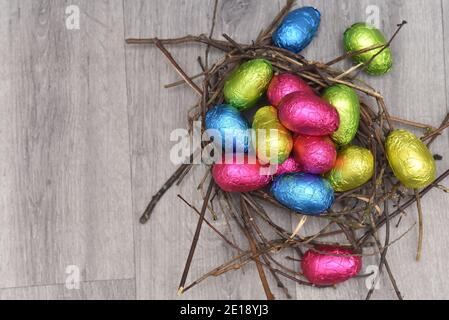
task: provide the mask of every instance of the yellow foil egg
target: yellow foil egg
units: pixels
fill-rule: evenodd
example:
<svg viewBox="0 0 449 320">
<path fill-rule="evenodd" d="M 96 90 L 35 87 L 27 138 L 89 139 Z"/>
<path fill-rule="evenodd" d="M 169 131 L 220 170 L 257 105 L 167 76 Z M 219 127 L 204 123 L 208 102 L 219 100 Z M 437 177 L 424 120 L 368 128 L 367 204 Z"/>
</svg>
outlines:
<svg viewBox="0 0 449 320">
<path fill-rule="evenodd" d="M 370 180 L 374 173 L 374 158 L 370 150 L 357 146 L 350 145 L 342 148 L 338 153 L 335 166 L 327 175 L 329 181 L 336 192 L 345 192 L 361 186 Z"/>
<path fill-rule="evenodd" d="M 270 163 L 271 164 L 282 164 L 289 156 L 293 147 L 293 140 L 290 131 L 283 126 L 279 121 L 276 108 L 271 106 L 267 106 L 259 109 L 254 116 L 253 127 L 254 130 L 253 135 L 255 135 L 253 142 L 257 152 L 258 159 L 264 164 Z"/>
<path fill-rule="evenodd" d="M 225 84 L 224 89 L 224 96 L 226 101 L 234 107 L 241 111 L 253 107 L 266 90 L 273 76 L 273 71 L 271 63 L 264 59 L 255 59 L 244 63 L 240 66 L 230 75 Z"/>
<path fill-rule="evenodd" d="M 404 130 L 393 130 L 388 136 L 385 143 L 386 154 L 390 165 L 397 179 L 406 187 L 417 189 L 426 187 L 434 181 L 436 177 L 436 165 L 433 157 L 426 145 L 412 133 Z"/>
</svg>

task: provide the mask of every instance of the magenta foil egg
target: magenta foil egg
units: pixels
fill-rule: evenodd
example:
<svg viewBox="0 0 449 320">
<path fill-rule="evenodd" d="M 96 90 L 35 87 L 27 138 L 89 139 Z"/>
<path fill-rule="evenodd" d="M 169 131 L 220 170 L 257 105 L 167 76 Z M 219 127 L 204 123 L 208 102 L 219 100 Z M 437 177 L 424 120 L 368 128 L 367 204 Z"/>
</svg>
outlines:
<svg viewBox="0 0 449 320">
<path fill-rule="evenodd" d="M 309 136 L 299 135 L 296 139 L 294 145 L 294 155 L 295 159 L 301 166 L 306 173 L 321 174 L 328 172 L 334 167 L 336 160 L 337 154 L 335 145 L 330 138 L 326 136 L 322 137 Z"/>
<path fill-rule="evenodd" d="M 293 156 L 290 156 L 289 158 L 280 165 L 279 165 L 277 170 L 276 175 L 279 175 L 287 173 L 294 173 L 303 171 L 299 163 L 295 160 Z"/>
<path fill-rule="evenodd" d="M 312 284 L 319 285 L 334 285 L 345 281 L 357 275 L 360 271 L 362 267 L 362 260 L 360 256 L 355 256 L 353 251 L 344 248 L 333 246 L 321 246 L 311 250 L 307 251 L 304 255 L 301 262 L 302 271 L 304 275 Z"/>
<path fill-rule="evenodd" d="M 314 94 L 307 94 L 300 92 L 295 92 L 286 96 L 281 102 L 278 108 L 279 112 L 279 118 L 281 122 L 285 127 L 294 132 L 306 135 L 315 136 L 328 136 L 335 132 L 339 126 L 339 116 L 337 111 L 333 106 Z"/>
<path fill-rule="evenodd" d="M 218 186 L 223 190 L 227 192 L 251 192 L 263 188 L 272 182 L 272 176 L 268 174 L 268 168 L 262 166 L 257 160 L 245 158 L 244 163 L 229 163 L 215 164 L 212 170 L 213 177 Z"/>
<path fill-rule="evenodd" d="M 303 92 L 309 94 L 314 94 L 314 92 L 310 86 L 303 80 L 299 77 L 295 75 L 287 73 L 285 73 L 274 76 L 271 81 L 267 91 L 267 95 L 268 99 L 272 106 L 277 107 L 282 99 L 289 94 L 295 92 Z"/>
</svg>

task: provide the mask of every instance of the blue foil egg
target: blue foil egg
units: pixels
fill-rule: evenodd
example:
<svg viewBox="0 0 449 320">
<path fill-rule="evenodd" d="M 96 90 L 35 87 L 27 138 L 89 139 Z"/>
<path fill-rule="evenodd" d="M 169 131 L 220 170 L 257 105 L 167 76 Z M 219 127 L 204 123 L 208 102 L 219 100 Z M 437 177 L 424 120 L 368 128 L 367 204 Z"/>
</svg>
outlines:
<svg viewBox="0 0 449 320">
<path fill-rule="evenodd" d="M 301 51 L 309 45 L 318 30 L 321 19 L 321 15 L 319 11 L 312 7 L 302 7 L 291 12 L 287 15 L 273 35 L 273 42 L 275 46 L 297 53 Z"/>
<path fill-rule="evenodd" d="M 218 105 L 208 111 L 205 118 L 205 122 L 206 130 L 208 130 L 209 136 L 214 136 L 214 141 L 217 146 L 219 141 L 220 140 L 216 140 L 216 134 L 219 133 L 221 137 L 221 143 L 222 149 L 226 152 L 240 152 L 248 153 L 249 149 L 251 133 L 248 131 L 251 127 L 246 118 L 235 108 L 225 104 Z M 216 132 L 211 131 L 216 129 Z"/>
<path fill-rule="evenodd" d="M 323 213 L 331 207 L 334 201 L 334 191 L 329 182 L 320 176 L 303 173 L 288 173 L 277 177 L 272 185 L 271 192 L 278 201 L 285 206 L 299 213 L 307 215 L 318 215 Z"/>
</svg>

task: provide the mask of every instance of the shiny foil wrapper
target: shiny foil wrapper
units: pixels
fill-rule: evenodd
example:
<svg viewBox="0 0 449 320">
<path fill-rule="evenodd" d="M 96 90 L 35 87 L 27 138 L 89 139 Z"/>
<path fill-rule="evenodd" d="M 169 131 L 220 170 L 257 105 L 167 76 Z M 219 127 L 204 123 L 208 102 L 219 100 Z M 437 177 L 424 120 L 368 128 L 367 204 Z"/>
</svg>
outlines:
<svg viewBox="0 0 449 320">
<path fill-rule="evenodd" d="M 301 166 L 304 172 L 315 174 L 322 174 L 331 170 L 335 164 L 337 154 L 336 147 L 329 137 L 323 137 L 305 136 L 301 135 L 296 138 L 294 145 L 294 155 L 296 160 Z"/>
<path fill-rule="evenodd" d="M 221 136 L 221 144 L 224 151 L 229 152 L 243 152 L 247 153 L 249 149 L 251 138 L 249 131 L 250 127 L 249 123 L 237 109 L 228 105 L 218 105 L 208 111 L 205 118 L 205 125 L 207 130 L 217 130 Z"/>
<path fill-rule="evenodd" d="M 269 101 L 273 106 L 277 107 L 282 99 L 289 94 L 293 92 L 301 92 L 309 94 L 314 94 L 313 89 L 303 80 L 299 77 L 295 75 L 287 73 L 282 73 L 284 74 L 275 75 L 271 81 L 268 88 L 267 92 L 267 96 Z"/>
<path fill-rule="evenodd" d="M 374 158 L 370 150 L 357 146 L 345 146 L 338 153 L 336 162 L 334 167 L 327 175 L 328 179 L 335 191 L 340 192 L 345 192 L 356 188 L 368 182 L 373 176 L 374 172 Z"/>
<path fill-rule="evenodd" d="M 295 160 L 293 156 L 290 156 L 289 158 L 280 165 L 278 166 L 277 170 L 276 175 L 281 175 L 287 173 L 294 173 L 301 172 L 302 170 L 302 168 L 300 164 Z"/>
<path fill-rule="evenodd" d="M 362 258 L 359 256 L 354 256 L 354 252 L 348 249 L 335 246 L 320 246 L 306 252 L 302 258 L 301 263 L 302 271 L 304 275 L 312 284 L 319 285 L 334 285 L 345 281 L 357 275 L 360 271 L 362 267 Z"/>
<path fill-rule="evenodd" d="M 344 34 L 344 44 L 346 52 L 357 51 L 374 46 L 385 45 L 387 42 L 381 31 L 365 23 L 356 23 L 346 30 Z M 353 59 L 355 63 L 367 63 L 374 55 L 378 54 L 365 70 L 368 74 L 375 75 L 381 75 L 387 73 L 392 68 L 393 62 L 392 53 L 389 47 L 384 49 L 379 55 L 378 53 L 384 48 L 379 48 L 354 56 Z"/>
<path fill-rule="evenodd" d="M 254 146 L 257 152 L 258 159 L 264 164 L 282 164 L 289 156 L 293 147 L 293 140 L 290 132 L 279 121 L 277 113 L 277 109 L 271 106 L 267 106 L 259 109 L 254 116 L 253 125 L 253 134 L 255 135 L 253 138 Z"/>
<path fill-rule="evenodd" d="M 343 146 L 352 142 L 357 133 L 360 120 L 360 102 L 357 93 L 351 88 L 345 85 L 337 84 L 326 89 L 323 94 L 322 98 L 336 108 L 340 119 L 340 124 L 338 129 L 331 137 L 338 145 Z"/>
<path fill-rule="evenodd" d="M 385 147 L 388 160 L 396 178 L 405 186 L 409 188 L 417 189 L 426 187 L 436 179 L 436 166 L 434 158 L 425 144 L 412 133 L 404 130 L 395 130 L 389 134 L 386 140 Z"/>
<path fill-rule="evenodd" d="M 273 76 L 273 70 L 270 62 L 264 59 L 255 59 L 244 63 L 233 72 L 227 80 L 224 87 L 224 94 L 226 102 L 241 111 L 253 107 L 265 92 Z"/>
<path fill-rule="evenodd" d="M 291 173 L 281 175 L 275 178 L 271 188 L 271 192 L 278 201 L 285 206 L 296 212 L 307 215 L 319 215 L 323 213 L 331 207 L 334 201 L 334 191 L 328 181 L 319 176 L 305 173 Z"/>
<path fill-rule="evenodd" d="M 286 96 L 281 102 L 278 108 L 279 110 L 279 118 L 282 124 L 291 131 L 305 135 L 316 136 L 328 136 L 332 134 L 338 129 L 340 121 L 338 113 L 334 107 L 316 95 L 305 94 L 300 92 L 295 92 Z"/>
<path fill-rule="evenodd" d="M 304 7 L 294 10 L 286 15 L 286 16 L 278 28 L 273 34 L 272 40 L 275 46 L 297 53 L 301 51 L 310 44 L 317 32 L 321 21 L 321 15 L 319 11 L 312 7 Z"/>
<path fill-rule="evenodd" d="M 272 176 L 263 174 L 266 170 L 263 169 L 261 164 L 256 160 L 248 157 L 244 163 L 238 163 L 235 161 L 232 163 L 228 163 L 216 164 L 213 166 L 212 173 L 214 180 L 221 189 L 227 192 L 251 192 L 263 188 L 272 182 Z"/>
</svg>

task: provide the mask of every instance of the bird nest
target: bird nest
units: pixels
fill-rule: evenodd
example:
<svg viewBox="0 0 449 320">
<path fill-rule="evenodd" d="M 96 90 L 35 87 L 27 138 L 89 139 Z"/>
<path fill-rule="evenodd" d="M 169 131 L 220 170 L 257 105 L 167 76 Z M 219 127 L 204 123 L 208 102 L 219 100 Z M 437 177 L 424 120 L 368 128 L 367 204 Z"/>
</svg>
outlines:
<svg viewBox="0 0 449 320">
<path fill-rule="evenodd" d="M 267 192 L 262 190 L 246 193 L 228 193 L 216 186 L 213 179 L 209 180 L 211 167 L 207 167 L 207 173 L 199 183 L 199 188 L 204 189 L 203 206 L 197 209 L 180 195 L 179 198 L 200 217 L 179 287 L 179 294 L 185 293 L 209 277 L 215 277 L 240 268 L 251 262 L 255 263 L 265 293 L 268 299 L 274 298 L 269 279 L 274 279 L 278 287 L 282 288 L 286 296 L 290 297 L 284 281 L 291 281 L 306 286 L 321 287 L 308 282 L 301 272 L 286 266 L 293 260 L 300 260 L 305 250 L 316 248 L 322 245 L 332 245 L 349 248 L 361 256 L 377 254 L 379 258 L 379 271 L 386 271 L 398 298 L 403 298 L 388 263 L 387 251 L 394 241 L 390 236 L 392 222 L 396 223 L 408 207 L 417 204 L 419 240 L 416 259 L 420 257 L 423 232 L 421 199 L 449 175 L 449 170 L 445 172 L 426 188 L 409 192 L 395 177 L 388 165 L 384 144 L 387 136 L 398 124 L 424 129 L 423 142 L 429 145 L 449 126 L 447 117 L 438 128 L 390 116 L 385 99 L 382 94 L 365 82 L 359 79 L 358 75 L 369 63 L 359 64 L 347 70 L 339 70 L 338 63 L 364 52 L 390 46 L 393 40 L 405 23 L 401 23 L 387 44 L 345 54 L 327 62 L 311 61 L 300 55 L 271 45 L 272 33 L 292 7 L 293 1 L 288 2 L 266 29 L 262 30 L 255 41 L 250 44 L 239 43 L 224 33 L 222 41 L 207 35 L 189 36 L 172 39 L 126 39 L 127 44 L 154 44 L 163 54 L 181 77 L 181 81 L 166 86 L 188 85 L 200 97 L 195 107 L 188 111 L 189 127 L 192 133 L 194 121 L 204 119 L 208 109 L 224 102 L 223 89 L 227 78 L 236 67 L 249 60 L 260 58 L 270 61 L 276 73 L 288 72 L 300 76 L 318 93 L 335 84 L 343 84 L 357 91 L 361 99 L 360 127 L 353 143 L 370 149 L 375 158 L 375 169 L 372 179 L 357 189 L 342 193 L 336 193 L 334 205 L 324 214 L 316 217 L 300 216 L 299 223 L 293 231 L 276 223 L 268 208 L 278 207 L 287 214 L 298 215 L 282 205 Z M 188 274 L 203 225 L 211 229 L 228 245 L 235 250 L 235 257 L 187 285 Z M 167 45 L 179 45 L 193 42 L 204 44 L 206 48 L 206 60 L 198 59 L 203 71 L 195 76 L 188 76 L 166 48 Z M 140 220 L 143 224 L 148 222 L 158 202 L 172 186 L 181 182 L 191 170 L 193 165 L 191 161 L 180 166 L 154 196 Z M 215 219 L 217 211 L 218 207 L 248 241 L 248 247 L 237 244 L 233 236 L 219 230 L 206 216 L 209 211 Z M 312 219 L 321 219 L 324 227 L 314 234 L 306 236 L 299 235 L 302 228 Z M 225 55 L 212 64 L 207 63 L 208 52 L 213 48 L 222 51 Z M 272 255 L 292 249 L 297 258 L 287 257 L 289 262 L 277 260 Z M 368 292 L 367 299 L 373 294 L 374 284 Z M 339 235 L 343 237 L 337 242 L 332 240 Z M 267 277 L 266 272 L 271 274 L 272 278 Z"/>
</svg>

